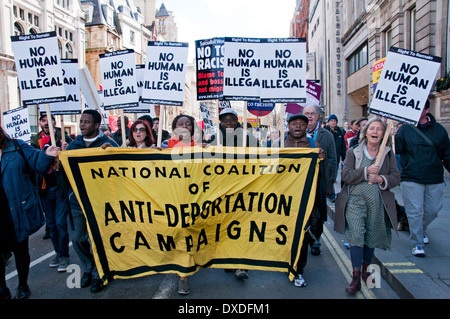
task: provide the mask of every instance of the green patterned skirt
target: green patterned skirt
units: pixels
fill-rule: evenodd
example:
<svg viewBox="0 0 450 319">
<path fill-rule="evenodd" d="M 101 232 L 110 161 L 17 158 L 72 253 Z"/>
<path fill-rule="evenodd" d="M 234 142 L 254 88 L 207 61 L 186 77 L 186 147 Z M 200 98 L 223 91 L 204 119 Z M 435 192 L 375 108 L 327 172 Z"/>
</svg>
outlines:
<svg viewBox="0 0 450 319">
<path fill-rule="evenodd" d="M 391 236 L 391 224 L 389 218 L 386 214 L 379 187 L 377 183 L 371 185 L 367 182 L 363 182 L 355 186 L 351 185 L 349 191 L 351 191 L 347 204 L 346 211 L 346 224 L 345 233 L 351 246 L 357 246 L 362 247 L 366 245 L 371 248 L 377 248 L 385 250 L 390 249 L 392 237 Z M 369 166 L 371 162 L 365 155 L 361 166 Z"/>
</svg>

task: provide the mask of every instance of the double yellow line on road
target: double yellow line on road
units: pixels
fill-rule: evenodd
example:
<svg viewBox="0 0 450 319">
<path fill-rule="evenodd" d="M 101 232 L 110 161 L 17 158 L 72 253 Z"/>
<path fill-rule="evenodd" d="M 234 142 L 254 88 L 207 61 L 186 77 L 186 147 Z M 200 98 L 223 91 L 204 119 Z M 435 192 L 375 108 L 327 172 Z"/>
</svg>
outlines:
<svg viewBox="0 0 450 319">
<path fill-rule="evenodd" d="M 396 262 L 392 263 L 384 263 L 383 265 L 387 267 L 413 267 L 415 268 L 404 268 L 390 269 L 389 271 L 392 273 L 422 273 L 424 272 L 420 269 L 414 267 L 417 267 L 416 264 L 415 264 L 411 262 Z"/>
</svg>

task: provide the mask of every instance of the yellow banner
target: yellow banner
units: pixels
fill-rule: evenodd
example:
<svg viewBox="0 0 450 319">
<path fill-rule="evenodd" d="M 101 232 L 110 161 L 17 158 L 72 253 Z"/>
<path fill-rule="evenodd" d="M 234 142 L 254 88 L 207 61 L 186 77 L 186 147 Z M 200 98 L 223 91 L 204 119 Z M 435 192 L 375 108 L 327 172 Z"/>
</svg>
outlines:
<svg viewBox="0 0 450 319">
<path fill-rule="evenodd" d="M 318 149 L 289 148 L 283 149 L 260 148 L 186 147 L 159 151 L 121 148 L 87 149 L 61 152 L 59 157 L 72 187 L 86 217 L 96 263 L 100 276 L 107 282 L 115 278 L 129 278 L 158 273 L 194 274 L 201 267 L 254 269 L 287 272 L 292 280 L 292 270 L 296 268 L 306 223 L 311 213 L 316 195 L 317 179 L 319 168 Z"/>
</svg>

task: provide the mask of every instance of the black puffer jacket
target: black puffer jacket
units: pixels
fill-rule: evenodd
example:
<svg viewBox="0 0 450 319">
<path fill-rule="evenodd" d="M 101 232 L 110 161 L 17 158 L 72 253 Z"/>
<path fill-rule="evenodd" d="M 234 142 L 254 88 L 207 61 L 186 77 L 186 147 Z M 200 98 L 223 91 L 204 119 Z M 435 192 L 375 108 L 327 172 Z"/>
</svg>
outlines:
<svg viewBox="0 0 450 319">
<path fill-rule="evenodd" d="M 450 142 L 448 133 L 444 127 L 436 121 L 436 120 L 429 112 L 427 115 L 430 119 L 429 123 L 425 126 L 418 125 L 418 129 L 428 137 L 432 141 L 435 146 L 436 150 L 410 125 L 402 125 L 395 137 L 395 146 L 396 154 L 400 155 L 400 163 L 402 168 L 401 177 L 401 181 L 409 181 L 421 184 L 435 184 L 444 182 L 444 173 L 443 166 L 450 172 Z"/>
</svg>

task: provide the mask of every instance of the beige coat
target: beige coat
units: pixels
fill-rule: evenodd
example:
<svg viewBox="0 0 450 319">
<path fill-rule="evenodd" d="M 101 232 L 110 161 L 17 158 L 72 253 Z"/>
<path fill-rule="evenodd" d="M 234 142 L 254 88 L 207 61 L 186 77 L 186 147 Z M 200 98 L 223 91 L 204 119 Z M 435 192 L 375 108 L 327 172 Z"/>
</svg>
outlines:
<svg viewBox="0 0 450 319">
<path fill-rule="evenodd" d="M 367 180 L 367 167 L 360 167 L 363 157 L 364 147 L 364 143 L 354 148 L 349 148 L 347 152 L 342 173 L 342 180 L 344 184 L 341 191 L 336 198 L 335 207 L 335 211 L 334 230 L 339 233 L 344 234 L 346 220 L 345 215 L 346 204 L 349 197 L 349 186 L 358 184 Z M 389 189 L 396 187 L 400 182 L 400 174 L 397 167 L 396 157 L 389 146 L 386 146 L 381 158 L 379 175 L 384 179 L 384 183 L 379 184 L 381 194 L 385 209 L 389 217 L 392 226 L 396 231 L 397 219 L 397 214 L 394 194 Z"/>
</svg>

